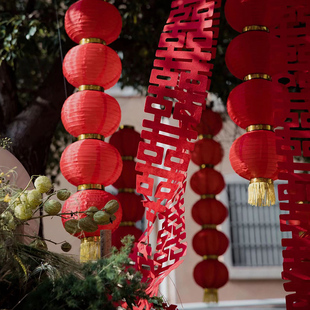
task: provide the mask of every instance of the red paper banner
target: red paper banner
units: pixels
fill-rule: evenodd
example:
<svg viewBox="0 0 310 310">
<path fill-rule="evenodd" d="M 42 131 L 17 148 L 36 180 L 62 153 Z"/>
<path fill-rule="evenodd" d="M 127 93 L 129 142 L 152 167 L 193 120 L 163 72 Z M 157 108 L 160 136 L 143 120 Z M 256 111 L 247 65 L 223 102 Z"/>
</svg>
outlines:
<svg viewBox="0 0 310 310">
<path fill-rule="evenodd" d="M 218 28 L 214 27 L 219 24 L 219 12 L 215 12 L 220 6 L 220 1 L 212 1 L 200 0 L 196 1 L 184 0 L 177 0 L 172 2 L 170 15 L 163 29 L 150 78 L 149 95 L 146 99 L 145 110 L 151 116 L 143 121 L 143 129 L 140 136 L 146 141 L 139 144 L 136 169 L 141 174 L 137 176 L 137 191 L 145 196 L 146 217 L 148 222 L 147 230 L 136 246 L 133 258 L 137 263 L 137 267 L 149 282 L 148 294 L 157 295 L 158 287 L 165 277 L 182 262 L 181 258 L 185 255 L 187 246 L 184 240 L 186 235 L 184 218 L 183 197 L 186 185 L 186 173 L 190 159 L 190 151 L 194 148 L 193 140 L 197 138 L 197 133 L 192 127 L 199 123 L 202 109 L 204 108 L 210 83 L 211 70 L 213 65 L 208 62 L 215 57 Z M 157 235 L 157 246 L 152 257 L 152 247 L 149 244 L 149 237 L 157 217 L 164 221 Z M 164 123 L 163 117 L 178 121 L 176 126 Z M 141 308 L 145 306 L 148 310 L 150 306 L 141 303 Z M 159 183 L 155 185 L 159 177 Z"/>
<path fill-rule="evenodd" d="M 280 27 L 274 32 L 286 42 L 288 59 L 287 67 L 283 71 L 290 72 L 279 77 L 286 78 L 287 95 L 285 104 L 278 107 L 275 124 L 278 128 L 276 132 L 277 138 L 277 148 L 278 154 L 283 155 L 283 161 L 279 163 L 281 171 L 278 178 L 288 183 L 279 185 L 279 191 L 280 209 L 287 212 L 280 216 L 281 231 L 291 232 L 291 238 L 282 238 L 282 245 L 287 248 L 283 251 L 283 279 L 288 280 L 284 285 L 285 291 L 293 293 L 286 297 L 287 310 L 296 309 L 303 310 L 310 309 L 310 269 L 309 265 L 310 257 L 310 240 L 309 236 L 310 224 L 310 164 L 306 162 L 300 162 L 301 155 L 309 160 L 310 154 L 309 150 L 310 144 L 310 76 L 309 72 L 310 66 L 310 2 L 306 0 L 283 1 L 284 13 Z"/>
</svg>

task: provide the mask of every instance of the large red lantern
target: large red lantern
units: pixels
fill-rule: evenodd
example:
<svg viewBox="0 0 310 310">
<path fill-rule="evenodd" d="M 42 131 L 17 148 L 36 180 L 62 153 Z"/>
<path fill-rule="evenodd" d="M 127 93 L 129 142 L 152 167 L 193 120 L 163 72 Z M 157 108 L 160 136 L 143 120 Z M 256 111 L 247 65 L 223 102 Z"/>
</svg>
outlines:
<svg viewBox="0 0 310 310">
<path fill-rule="evenodd" d="M 216 259 L 207 259 L 197 264 L 194 269 L 194 279 L 198 285 L 205 289 L 204 302 L 210 302 L 218 301 L 217 293 L 217 289 L 223 286 L 227 283 L 229 274 L 226 266 L 222 263 Z"/>
<path fill-rule="evenodd" d="M 99 91 L 89 90 L 78 92 L 68 97 L 63 106 L 61 114 L 62 121 L 65 128 L 70 134 L 76 137 L 85 133 L 91 133 L 98 134 L 104 137 L 108 137 L 116 131 L 119 125 L 121 117 L 121 112 L 120 107 L 116 99 L 105 93 Z"/>
<path fill-rule="evenodd" d="M 103 141 L 95 139 L 87 139 L 83 140 L 77 141 L 67 147 L 61 156 L 60 165 L 61 170 L 65 178 L 72 184 L 76 186 L 83 184 L 99 184 L 106 186 L 113 183 L 117 179 L 121 172 L 122 168 L 122 160 L 117 150 L 109 144 Z"/>
<path fill-rule="evenodd" d="M 142 219 L 145 209 L 143 206 L 142 201 L 142 196 L 138 195 L 132 193 L 120 192 L 116 195 L 117 200 L 119 201 L 122 206 L 123 210 L 123 221 L 130 222 L 134 222 L 134 223 Z"/>
<path fill-rule="evenodd" d="M 125 236 L 129 235 L 133 236 L 136 241 L 140 238 L 143 232 L 142 231 L 142 230 L 134 226 L 129 225 L 127 222 L 122 222 L 125 224 L 122 226 L 120 225 L 116 231 L 112 234 L 112 245 L 119 249 L 122 247 L 122 243 L 121 241 L 124 237 Z M 135 225 L 135 223 L 132 224 Z"/>
<path fill-rule="evenodd" d="M 120 77 L 122 68 L 120 59 L 115 51 L 109 47 L 102 44 L 94 43 L 85 44 L 76 46 L 70 50 L 65 57 L 63 63 L 63 73 L 69 83 L 76 87 L 84 87 L 90 85 L 98 86 L 104 89 L 108 89 L 116 84 Z"/>
<path fill-rule="evenodd" d="M 122 25 L 122 20 L 119 12 L 113 5 L 105 1 L 99 0 L 80 0 L 70 6 L 65 16 L 65 28 L 68 35 L 75 43 L 79 43 L 82 39 L 89 38 L 96 38 L 102 40 L 108 45 L 117 39 L 121 31 Z"/>
</svg>

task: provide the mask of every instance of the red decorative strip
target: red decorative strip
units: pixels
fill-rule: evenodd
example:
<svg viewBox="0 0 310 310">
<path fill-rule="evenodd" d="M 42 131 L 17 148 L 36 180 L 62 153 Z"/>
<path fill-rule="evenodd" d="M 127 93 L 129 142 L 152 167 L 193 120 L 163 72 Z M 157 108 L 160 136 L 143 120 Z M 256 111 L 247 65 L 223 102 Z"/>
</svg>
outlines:
<svg viewBox="0 0 310 310">
<path fill-rule="evenodd" d="M 310 77 L 309 73 L 310 65 L 310 2 L 302 0 L 285 1 L 283 5 L 285 12 L 281 25 L 276 32 L 285 42 L 287 47 L 288 63 L 284 71 L 290 72 L 281 76 L 286 78 L 287 95 L 285 103 L 277 107 L 279 113 L 276 113 L 276 126 L 280 127 L 276 130 L 278 154 L 283 155 L 283 161 L 279 163 L 281 171 L 278 178 L 288 183 L 279 185 L 279 191 L 280 209 L 287 212 L 280 216 L 281 230 L 287 232 L 291 232 L 291 238 L 282 238 L 282 245 L 287 248 L 283 251 L 284 262 L 282 278 L 288 281 L 284 285 L 285 291 L 292 293 L 286 297 L 286 305 L 288 310 L 295 309 L 303 310 L 310 309 L 310 271 L 309 267 L 310 251 L 309 245 L 310 241 L 309 235 L 310 225 L 310 207 L 309 203 L 310 197 L 309 191 L 310 181 L 310 164 L 306 162 L 299 162 L 300 157 L 309 157 L 310 135 L 309 126 L 310 112 Z"/>
<path fill-rule="evenodd" d="M 137 191 L 144 195 L 148 226 L 144 236 L 136 246 L 133 258 L 137 263 L 137 267 L 149 282 L 148 292 L 153 296 L 157 293 L 159 285 L 166 276 L 182 262 L 181 258 L 185 255 L 186 251 L 183 199 L 186 183 L 186 174 L 190 158 L 190 153 L 194 145 L 191 141 L 197 138 L 197 132 L 191 128 L 199 123 L 202 111 L 205 107 L 205 103 L 210 83 L 211 70 L 213 65 L 208 62 L 215 56 L 218 28 L 213 27 L 219 24 L 219 13 L 214 11 L 220 7 L 220 1 L 213 1 L 199 0 L 195 1 L 183 0 L 177 0 L 172 2 L 170 15 L 163 29 L 150 78 L 149 95 L 146 100 L 145 107 L 145 112 L 150 114 L 149 118 L 143 121 L 144 129 L 141 133 L 141 137 L 146 141 L 139 144 L 136 169 L 142 175 L 137 175 Z M 164 221 L 157 235 L 157 246 L 153 258 L 149 238 L 157 216 Z M 176 125 L 165 124 L 163 117 L 172 119 Z M 141 302 L 141 307 L 151 307 Z M 159 183 L 154 187 L 159 177 Z"/>
</svg>

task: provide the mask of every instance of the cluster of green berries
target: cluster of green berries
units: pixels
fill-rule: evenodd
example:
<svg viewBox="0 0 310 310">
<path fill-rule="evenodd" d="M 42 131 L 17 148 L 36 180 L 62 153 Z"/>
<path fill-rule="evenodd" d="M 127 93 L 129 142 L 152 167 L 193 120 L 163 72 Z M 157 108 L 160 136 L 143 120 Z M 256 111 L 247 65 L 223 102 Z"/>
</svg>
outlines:
<svg viewBox="0 0 310 310">
<path fill-rule="evenodd" d="M 68 233 L 72 234 L 81 233 L 82 231 L 87 232 L 94 232 L 98 229 L 98 225 L 107 225 L 113 222 L 117 217 L 113 214 L 119 209 L 119 203 L 115 200 L 111 200 L 100 210 L 95 206 L 91 206 L 84 212 L 85 216 L 78 219 L 71 219 L 65 222 L 65 228 Z"/>
</svg>

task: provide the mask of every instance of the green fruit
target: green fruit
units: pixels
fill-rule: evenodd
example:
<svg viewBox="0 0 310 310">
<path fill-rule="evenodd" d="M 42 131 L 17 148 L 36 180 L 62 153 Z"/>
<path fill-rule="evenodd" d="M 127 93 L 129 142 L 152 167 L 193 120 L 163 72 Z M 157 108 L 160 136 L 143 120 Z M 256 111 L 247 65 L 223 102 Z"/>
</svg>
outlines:
<svg viewBox="0 0 310 310">
<path fill-rule="evenodd" d="M 119 205 L 118 201 L 114 200 L 110 200 L 104 207 L 104 209 L 107 213 L 112 214 L 113 214 L 119 209 Z"/>
<path fill-rule="evenodd" d="M 71 234 L 81 233 L 81 229 L 79 229 L 78 224 L 78 220 L 74 219 L 72 219 L 67 221 L 66 220 L 64 227 L 67 232 Z"/>
<path fill-rule="evenodd" d="M 30 243 L 29 246 L 34 247 L 34 248 L 42 250 L 47 251 L 48 249 L 47 245 L 45 241 L 41 239 L 36 239 Z"/>
<path fill-rule="evenodd" d="M 93 221 L 91 217 L 87 216 L 85 217 L 80 219 L 78 225 L 79 228 L 86 232 L 94 232 L 98 229 L 98 225 Z"/>
<path fill-rule="evenodd" d="M 35 180 L 34 184 L 35 188 L 41 193 L 45 193 L 49 191 L 52 187 L 52 185 L 51 181 L 48 177 L 44 176 L 40 176 Z"/>
<path fill-rule="evenodd" d="M 15 216 L 19 219 L 22 220 L 27 220 L 31 218 L 32 216 L 32 210 L 30 206 L 25 204 L 19 204 L 15 207 L 14 212 Z"/>
<path fill-rule="evenodd" d="M 93 218 L 94 215 L 97 211 L 98 213 L 98 208 L 94 206 L 92 206 L 88 208 L 85 213 L 92 218 Z"/>
<path fill-rule="evenodd" d="M 97 224 L 104 225 L 110 224 L 111 221 L 110 220 L 111 215 L 108 213 L 104 211 L 99 211 L 94 214 L 94 220 Z"/>
<path fill-rule="evenodd" d="M 70 251 L 72 247 L 70 243 L 66 242 L 64 242 L 61 246 L 62 251 L 67 252 L 69 252 Z"/>
<path fill-rule="evenodd" d="M 55 215 L 59 213 L 61 209 L 62 206 L 61 203 L 55 200 L 48 200 L 48 201 L 44 203 L 44 208 L 45 212 L 49 214 L 50 215 Z"/>
<path fill-rule="evenodd" d="M 57 191 L 57 198 L 62 201 L 63 201 L 67 200 L 70 197 L 71 193 L 71 192 L 65 189 Z"/>
<path fill-rule="evenodd" d="M 34 189 L 34 190 L 29 191 L 27 195 L 28 204 L 30 205 L 32 209 L 34 209 L 41 204 L 42 200 L 42 195 L 39 190 Z"/>
</svg>

